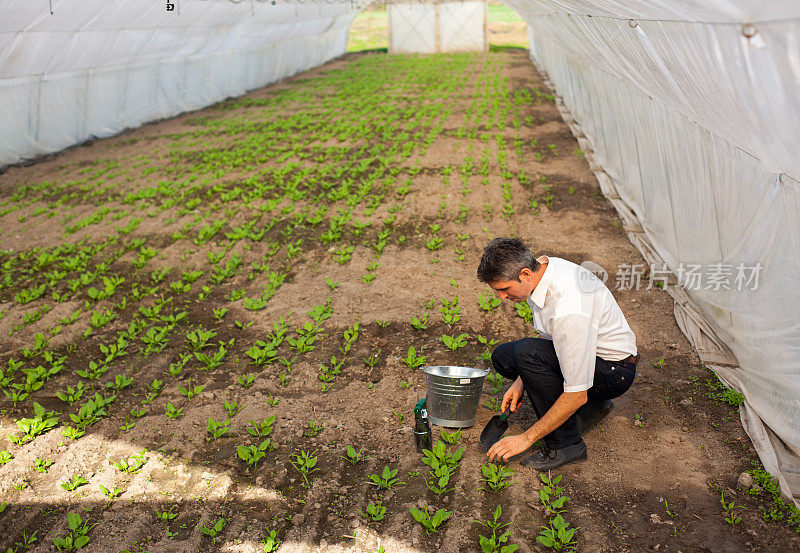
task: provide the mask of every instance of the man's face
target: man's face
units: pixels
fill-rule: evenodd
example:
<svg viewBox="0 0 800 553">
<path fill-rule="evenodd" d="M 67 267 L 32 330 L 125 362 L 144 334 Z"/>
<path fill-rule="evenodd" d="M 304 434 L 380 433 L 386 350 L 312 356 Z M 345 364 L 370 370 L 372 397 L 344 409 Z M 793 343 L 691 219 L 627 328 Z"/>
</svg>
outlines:
<svg viewBox="0 0 800 553">
<path fill-rule="evenodd" d="M 513 302 L 517 302 L 526 301 L 533 291 L 534 287 L 533 281 L 534 281 L 533 273 L 529 268 L 524 268 L 520 271 L 519 280 L 489 282 L 489 286 L 496 291 L 501 299 L 507 299 Z"/>
</svg>

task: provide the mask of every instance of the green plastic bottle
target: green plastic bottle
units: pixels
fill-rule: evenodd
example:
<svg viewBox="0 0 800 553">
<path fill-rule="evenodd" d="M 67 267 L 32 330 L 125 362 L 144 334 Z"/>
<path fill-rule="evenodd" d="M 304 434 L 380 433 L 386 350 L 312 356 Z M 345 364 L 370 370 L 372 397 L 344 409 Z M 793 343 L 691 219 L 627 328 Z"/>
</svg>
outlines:
<svg viewBox="0 0 800 553">
<path fill-rule="evenodd" d="M 426 405 L 426 400 L 423 396 L 417 403 L 414 409 L 415 421 L 414 434 L 417 451 L 422 452 L 423 449 L 430 449 L 432 445 L 432 431 L 428 419 L 428 415 Z"/>
</svg>

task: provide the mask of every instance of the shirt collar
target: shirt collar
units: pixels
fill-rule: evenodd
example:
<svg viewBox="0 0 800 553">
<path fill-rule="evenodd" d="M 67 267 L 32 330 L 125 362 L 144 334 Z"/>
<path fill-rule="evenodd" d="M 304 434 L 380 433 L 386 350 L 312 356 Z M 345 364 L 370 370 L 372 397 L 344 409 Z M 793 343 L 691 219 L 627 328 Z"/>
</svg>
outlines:
<svg viewBox="0 0 800 553">
<path fill-rule="evenodd" d="M 531 294 L 530 299 L 541 309 L 544 305 L 552 271 L 550 269 L 550 259 L 546 256 L 541 256 L 549 263 L 545 269 L 541 279 Z"/>
</svg>

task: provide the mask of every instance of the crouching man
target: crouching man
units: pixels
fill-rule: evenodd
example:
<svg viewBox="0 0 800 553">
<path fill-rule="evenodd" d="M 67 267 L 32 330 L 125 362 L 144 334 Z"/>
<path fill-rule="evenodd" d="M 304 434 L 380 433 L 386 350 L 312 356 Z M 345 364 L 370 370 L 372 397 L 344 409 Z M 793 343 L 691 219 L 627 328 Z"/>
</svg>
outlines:
<svg viewBox="0 0 800 553">
<path fill-rule="evenodd" d="M 533 322 L 539 336 L 502 344 L 492 352 L 492 363 L 497 372 L 514 382 L 502 399 L 502 409 L 516 411 L 525 391 L 538 418 L 537 422 L 521 434 L 502 438 L 488 450 L 489 460 L 501 459 L 505 461 L 528 450 L 537 441 L 542 439 L 543 449 L 522 459 L 521 464 L 540 470 L 549 470 L 570 462 L 587 459 L 587 448 L 580 434 L 613 409 L 612 399 L 626 392 L 634 380 L 638 358 L 635 337 L 613 296 L 603 282 L 587 269 L 561 258 L 542 256 L 536 259 L 520 239 L 496 238 L 485 247 L 477 272 L 478 279 L 493 288 L 501 298 L 517 302 L 527 301 L 533 314 Z"/>
</svg>

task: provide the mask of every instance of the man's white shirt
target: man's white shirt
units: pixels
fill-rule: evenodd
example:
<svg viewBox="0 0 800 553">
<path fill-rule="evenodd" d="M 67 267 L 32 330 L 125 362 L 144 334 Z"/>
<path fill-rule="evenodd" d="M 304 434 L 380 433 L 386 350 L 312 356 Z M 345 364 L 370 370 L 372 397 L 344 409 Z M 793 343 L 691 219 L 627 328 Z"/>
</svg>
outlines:
<svg viewBox="0 0 800 553">
<path fill-rule="evenodd" d="M 564 392 L 577 392 L 587 390 L 592 387 L 597 356 L 608 361 L 619 361 L 637 353 L 635 337 L 611 292 L 599 278 L 585 268 L 561 258 L 543 256 L 540 261 L 547 260 L 548 264 L 540 281 L 527 300 L 532 312 L 534 325 L 541 337 L 552 340 L 565 381 Z"/>
</svg>

